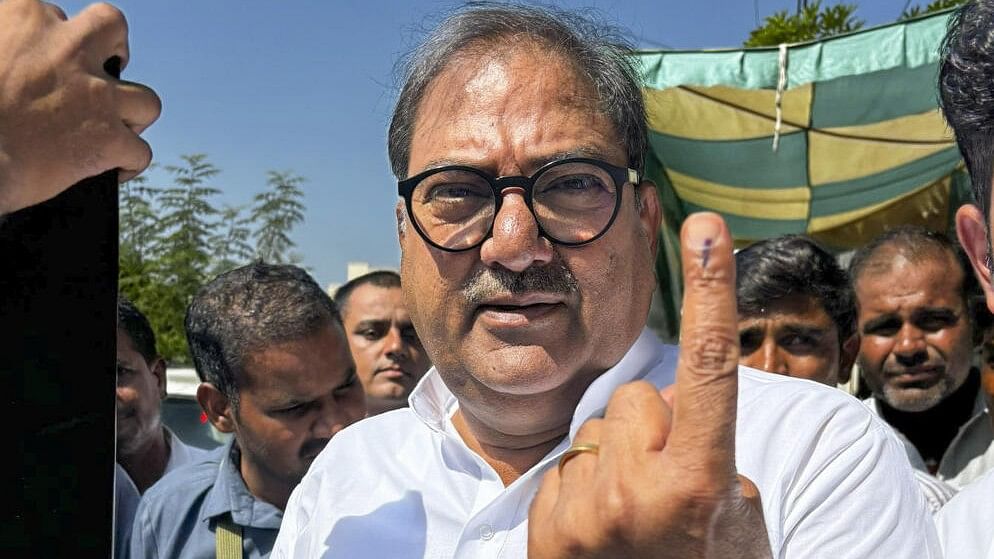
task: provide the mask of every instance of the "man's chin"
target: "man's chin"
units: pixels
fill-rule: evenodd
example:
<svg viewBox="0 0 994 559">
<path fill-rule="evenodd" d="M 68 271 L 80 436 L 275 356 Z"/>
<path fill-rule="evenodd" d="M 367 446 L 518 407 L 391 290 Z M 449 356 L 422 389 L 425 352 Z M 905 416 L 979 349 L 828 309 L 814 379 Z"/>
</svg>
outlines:
<svg viewBox="0 0 994 559">
<path fill-rule="evenodd" d="M 944 387 L 942 383 L 925 388 L 906 387 L 902 388 L 888 387 L 884 390 L 885 402 L 893 408 L 901 411 L 913 413 L 922 412 L 932 408 L 942 401 L 946 395 Z"/>
</svg>

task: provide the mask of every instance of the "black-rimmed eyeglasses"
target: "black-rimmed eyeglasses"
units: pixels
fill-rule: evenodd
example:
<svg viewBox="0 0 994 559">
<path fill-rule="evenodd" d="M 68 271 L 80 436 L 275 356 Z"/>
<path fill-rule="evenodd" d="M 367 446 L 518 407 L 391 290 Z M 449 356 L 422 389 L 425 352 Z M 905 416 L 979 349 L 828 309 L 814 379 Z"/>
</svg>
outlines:
<svg viewBox="0 0 994 559">
<path fill-rule="evenodd" d="M 429 244 L 442 250 L 454 252 L 475 248 L 491 236 L 495 219 L 500 210 L 504 194 L 516 191 L 522 194 L 537 223 L 541 235 L 560 245 L 577 246 L 592 242 L 604 234 L 614 221 L 621 205 L 623 185 L 639 183 L 638 173 L 632 169 L 615 166 L 600 160 L 588 158 L 568 158 L 547 163 L 529 177 L 521 176 L 495 177 L 474 167 L 455 165 L 431 169 L 398 182 L 398 194 L 403 197 L 414 227 Z"/>
</svg>

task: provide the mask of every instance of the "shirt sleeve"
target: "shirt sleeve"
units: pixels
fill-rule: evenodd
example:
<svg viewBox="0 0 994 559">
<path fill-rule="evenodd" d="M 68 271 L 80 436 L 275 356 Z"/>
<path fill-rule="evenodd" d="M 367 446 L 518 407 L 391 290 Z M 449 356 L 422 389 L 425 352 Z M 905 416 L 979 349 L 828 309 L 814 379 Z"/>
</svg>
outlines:
<svg viewBox="0 0 994 559">
<path fill-rule="evenodd" d="M 902 445 L 882 421 L 868 413 L 852 413 L 853 407 L 844 407 L 828 419 L 810 447 L 796 449 L 802 455 L 795 476 L 789 479 L 783 519 L 783 538 L 779 558 L 802 559 L 813 557 L 940 559 L 941 553 L 931 514 L 916 481 Z"/>
</svg>

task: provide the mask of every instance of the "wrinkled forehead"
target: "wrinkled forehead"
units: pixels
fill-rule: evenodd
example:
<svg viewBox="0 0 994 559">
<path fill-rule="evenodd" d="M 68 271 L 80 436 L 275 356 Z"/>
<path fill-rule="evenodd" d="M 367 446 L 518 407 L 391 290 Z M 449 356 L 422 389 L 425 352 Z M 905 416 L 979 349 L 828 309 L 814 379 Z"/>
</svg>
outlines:
<svg viewBox="0 0 994 559">
<path fill-rule="evenodd" d="M 545 102 L 574 109 L 579 112 L 590 112 L 598 109 L 598 96 L 593 84 L 570 58 L 553 47 L 526 36 L 522 41 L 505 44 L 493 39 L 471 43 L 452 54 L 429 83 L 418 108 L 416 126 L 437 116 L 423 114 L 430 100 L 437 102 L 443 100 L 454 104 L 442 103 L 450 109 L 457 109 L 467 102 L 483 98 L 495 99 L 508 93 L 526 93 L 539 87 L 554 84 L 553 96 L 546 96 Z"/>
</svg>

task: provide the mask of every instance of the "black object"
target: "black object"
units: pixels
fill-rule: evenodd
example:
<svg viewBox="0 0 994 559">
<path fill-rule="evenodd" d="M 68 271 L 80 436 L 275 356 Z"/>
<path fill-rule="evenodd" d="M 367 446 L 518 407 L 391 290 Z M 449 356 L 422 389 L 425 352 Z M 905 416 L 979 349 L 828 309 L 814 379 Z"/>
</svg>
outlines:
<svg viewBox="0 0 994 559">
<path fill-rule="evenodd" d="M 0 393 L 5 401 L 5 428 L 14 436 L 3 439 L 6 458 L 0 468 L 8 472 L 0 534 L 5 557 L 29 550 L 36 556 L 111 557 L 114 464 L 116 361 L 116 307 L 118 256 L 118 223 L 117 170 L 80 182 L 52 200 L 0 218 Z M 118 77 L 120 60 L 114 57 L 104 66 L 110 75 Z"/>
</svg>

